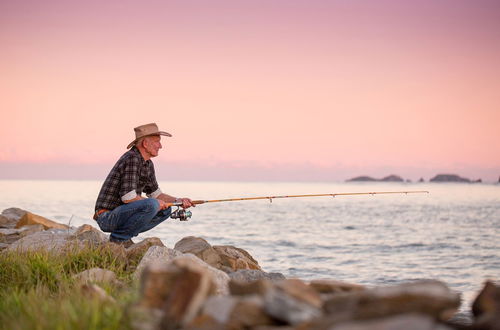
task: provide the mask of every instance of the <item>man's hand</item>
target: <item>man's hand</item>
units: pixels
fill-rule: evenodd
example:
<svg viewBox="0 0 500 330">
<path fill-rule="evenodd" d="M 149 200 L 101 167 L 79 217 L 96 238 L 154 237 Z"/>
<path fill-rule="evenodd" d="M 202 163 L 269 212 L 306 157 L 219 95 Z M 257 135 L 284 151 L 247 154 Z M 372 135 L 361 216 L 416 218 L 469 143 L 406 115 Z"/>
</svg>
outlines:
<svg viewBox="0 0 500 330">
<path fill-rule="evenodd" d="M 159 203 L 160 207 L 159 210 L 163 210 L 168 208 L 169 207 L 168 203 L 160 199 L 157 199 Z"/>
<path fill-rule="evenodd" d="M 181 202 L 182 204 L 182 208 L 186 209 L 192 206 L 193 207 L 197 206 L 191 202 L 193 201 L 192 200 L 188 198 L 180 198 L 176 199 L 176 202 Z"/>
</svg>

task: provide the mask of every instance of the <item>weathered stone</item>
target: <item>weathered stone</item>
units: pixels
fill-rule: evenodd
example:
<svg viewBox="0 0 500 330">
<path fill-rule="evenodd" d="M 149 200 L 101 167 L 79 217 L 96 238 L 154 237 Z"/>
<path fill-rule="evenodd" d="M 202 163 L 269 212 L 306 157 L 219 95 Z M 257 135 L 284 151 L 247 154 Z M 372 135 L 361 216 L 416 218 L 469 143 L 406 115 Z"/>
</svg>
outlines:
<svg viewBox="0 0 500 330">
<path fill-rule="evenodd" d="M 127 307 L 126 312 L 127 318 L 129 321 L 132 329 L 137 330 L 156 330 L 160 329 L 160 325 L 164 314 L 162 310 L 154 308 L 149 308 L 136 304 L 132 304 Z"/>
<path fill-rule="evenodd" d="M 119 283 L 117 279 L 116 274 L 112 271 L 104 269 L 98 268 L 92 268 L 74 275 L 73 277 L 77 283 L 83 284 L 88 283 L 97 282 L 111 284 L 117 284 Z"/>
<path fill-rule="evenodd" d="M 337 322 L 356 320 L 361 320 L 407 313 L 419 313 L 439 319 L 444 319 L 450 316 L 460 306 L 460 297 L 458 293 L 452 292 L 444 283 L 437 281 L 421 281 L 410 283 L 355 292 L 341 293 L 332 296 L 329 300 L 325 302 L 324 309 L 329 315 L 331 319 Z"/>
<path fill-rule="evenodd" d="M 3 215 L 0 215 L 0 228 L 15 228 L 16 223 L 17 225 L 17 220 L 13 220 L 8 218 Z"/>
<path fill-rule="evenodd" d="M 238 300 L 229 316 L 227 323 L 229 329 L 252 329 L 258 326 L 271 325 L 276 324 L 276 321 L 265 312 L 263 300 L 257 296 L 248 296 Z"/>
<path fill-rule="evenodd" d="M 30 225 L 39 224 L 43 225 L 46 230 L 49 229 L 67 229 L 70 227 L 69 226 L 62 224 L 56 222 L 30 212 L 26 212 L 16 224 L 16 228 L 19 228 L 26 225 Z"/>
<path fill-rule="evenodd" d="M 356 291 L 360 291 L 365 289 L 365 287 L 361 285 L 355 284 L 339 281 L 333 280 L 322 279 L 318 280 L 313 280 L 308 284 L 319 293 L 327 293 L 325 294 L 332 293 L 345 292 Z"/>
<path fill-rule="evenodd" d="M 190 258 L 183 256 L 175 259 L 168 266 L 168 276 L 171 284 L 163 309 L 165 313 L 162 325 L 165 329 L 175 329 L 189 324 L 197 314 L 208 296 L 214 293 L 215 289 L 211 274 L 204 268 L 194 261 L 197 257 Z"/>
<path fill-rule="evenodd" d="M 1 251 L 8 248 L 9 246 L 9 244 L 3 243 L 0 242 L 0 251 Z"/>
<path fill-rule="evenodd" d="M 403 329 L 406 330 L 451 330 L 451 328 L 436 323 L 433 318 L 425 315 L 413 314 L 404 314 L 385 318 L 366 321 L 358 321 L 339 324 L 329 328 L 333 330 L 399 330 Z"/>
<path fill-rule="evenodd" d="M 487 281 L 481 291 L 475 299 L 472 306 L 472 310 L 475 320 L 474 325 L 474 329 L 489 329 L 500 330 L 500 286 L 496 285 L 493 281 Z"/>
<path fill-rule="evenodd" d="M 189 253 L 193 254 L 208 264 L 215 268 L 220 269 L 221 265 L 221 258 L 217 252 L 207 241 L 199 237 L 189 236 L 183 238 L 175 244 L 174 249 L 179 251 L 183 253 Z"/>
<path fill-rule="evenodd" d="M 51 229 L 33 234 L 22 238 L 12 243 L 7 249 L 10 251 L 16 251 L 20 252 L 44 250 L 56 254 L 62 254 L 72 250 L 82 248 L 85 244 L 79 240 L 74 240 L 71 231 L 55 229 Z"/>
<path fill-rule="evenodd" d="M 271 281 L 264 279 L 260 279 L 252 282 L 243 282 L 232 280 L 229 283 L 229 289 L 231 294 L 240 296 L 245 295 L 258 295 L 263 296 L 273 287 Z"/>
<path fill-rule="evenodd" d="M 9 228 L 15 228 L 15 227 L 17 223 L 22 217 L 26 212 L 26 211 L 19 208 L 10 208 L 3 210 L 0 217 L 0 227 Z"/>
<path fill-rule="evenodd" d="M 179 259 L 183 260 L 188 259 L 192 262 L 196 264 L 207 271 L 211 276 L 212 280 L 215 285 L 215 290 L 214 294 L 221 295 L 225 295 L 229 293 L 228 283 L 230 279 L 228 275 L 224 272 L 217 269 L 204 262 L 195 256 L 191 254 L 187 254 L 174 258 L 173 262 L 175 262 Z"/>
<path fill-rule="evenodd" d="M 78 227 L 73 235 L 75 238 L 81 241 L 88 243 L 93 246 L 97 246 L 107 241 L 107 236 L 101 232 L 101 231 L 90 225 L 86 224 L 83 225 L 79 227 Z"/>
<path fill-rule="evenodd" d="M 207 315 L 209 316 L 219 323 L 223 324 L 227 323 L 234 308 L 238 301 L 238 298 L 231 296 L 211 296 L 205 302 L 201 311 L 203 315 Z"/>
<path fill-rule="evenodd" d="M 208 315 L 204 314 L 202 314 L 193 319 L 185 328 L 184 326 L 184 330 L 228 330 L 228 329 L 225 325 L 218 322 L 212 317 Z"/>
<path fill-rule="evenodd" d="M 139 305 L 148 308 L 162 308 L 173 285 L 174 280 L 171 275 L 171 271 L 166 263 L 153 263 L 145 266 L 141 276 L 140 295 Z"/>
<path fill-rule="evenodd" d="M 267 279 L 273 281 L 278 281 L 286 279 L 284 275 L 280 273 L 267 273 L 263 271 L 259 270 L 242 269 L 237 271 L 228 273 L 229 277 L 234 280 L 241 282 L 252 282 L 261 279 Z"/>
<path fill-rule="evenodd" d="M 84 284 L 80 286 L 81 293 L 87 298 L 90 299 L 95 299 L 103 302 L 110 303 L 114 303 L 116 302 L 114 298 L 107 294 L 105 290 L 95 284 Z"/>
<path fill-rule="evenodd" d="M 167 264 L 171 261 L 176 257 L 183 255 L 182 253 L 176 250 L 165 247 L 157 246 L 152 246 L 148 248 L 148 249 L 137 266 L 136 271 L 135 269 L 134 275 L 137 279 L 139 277 L 142 271 L 147 265 L 152 264 L 159 264 L 157 263 Z"/>
<path fill-rule="evenodd" d="M 224 270 L 235 271 L 241 269 L 246 269 L 261 270 L 261 269 L 257 262 L 248 252 L 243 249 L 232 246 L 212 246 L 219 255 L 221 264 L 218 268 Z"/>
<path fill-rule="evenodd" d="M 29 226 L 24 226 L 20 228 L 4 228 L 0 229 L 0 242 L 10 244 L 18 240 L 23 237 L 30 235 L 37 232 L 43 231 L 44 227 L 41 225 L 27 225 Z"/>
<path fill-rule="evenodd" d="M 160 239 L 155 237 L 150 237 L 152 238 L 147 238 L 140 242 L 133 245 L 126 249 L 127 256 L 129 260 L 134 261 L 138 261 L 148 250 L 151 246 L 165 247 L 163 243 Z"/>
<path fill-rule="evenodd" d="M 309 321 L 322 315 L 321 310 L 322 301 L 320 295 L 313 289 L 303 282 L 297 279 L 288 279 L 276 283 L 273 289 L 268 291 L 264 297 L 264 307 L 267 313 L 276 319 L 292 325 L 296 325 L 300 323 Z"/>
</svg>

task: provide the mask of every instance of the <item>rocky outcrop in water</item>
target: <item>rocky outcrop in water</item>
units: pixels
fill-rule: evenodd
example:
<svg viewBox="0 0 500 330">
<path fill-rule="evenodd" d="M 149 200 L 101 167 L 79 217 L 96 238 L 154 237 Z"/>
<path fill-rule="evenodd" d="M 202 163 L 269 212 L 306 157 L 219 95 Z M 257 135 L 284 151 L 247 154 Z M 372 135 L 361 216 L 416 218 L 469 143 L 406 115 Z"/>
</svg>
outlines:
<svg viewBox="0 0 500 330">
<path fill-rule="evenodd" d="M 369 176 L 360 176 L 356 177 L 346 180 L 348 182 L 404 182 L 405 180 L 401 177 L 397 175 L 390 175 L 380 179 L 373 178 Z"/>
<path fill-rule="evenodd" d="M 469 180 L 471 179 L 460 177 L 459 175 L 453 174 L 439 174 L 434 177 L 430 179 L 430 182 L 461 182 L 465 183 L 478 182 L 478 183 L 482 181 L 483 180 L 479 179 L 475 181 Z"/>
</svg>

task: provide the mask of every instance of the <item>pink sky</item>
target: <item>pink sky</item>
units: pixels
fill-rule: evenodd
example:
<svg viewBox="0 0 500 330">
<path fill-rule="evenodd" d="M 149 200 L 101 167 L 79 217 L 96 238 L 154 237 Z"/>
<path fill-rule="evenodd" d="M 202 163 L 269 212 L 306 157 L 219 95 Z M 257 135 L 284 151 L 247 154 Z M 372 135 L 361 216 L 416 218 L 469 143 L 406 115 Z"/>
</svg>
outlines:
<svg viewBox="0 0 500 330">
<path fill-rule="evenodd" d="M 500 173 L 500 4 L 496 1 L 197 1 L 33 1 L 0 1 L 0 107 L 2 120 L 0 158 L 0 178 L 102 178 L 132 139 L 134 126 L 153 121 L 175 137 L 164 141 L 164 148 L 156 161 L 159 179 L 342 180 L 355 175 L 383 176 L 394 173 L 413 180 L 446 172 L 497 182 Z"/>
</svg>

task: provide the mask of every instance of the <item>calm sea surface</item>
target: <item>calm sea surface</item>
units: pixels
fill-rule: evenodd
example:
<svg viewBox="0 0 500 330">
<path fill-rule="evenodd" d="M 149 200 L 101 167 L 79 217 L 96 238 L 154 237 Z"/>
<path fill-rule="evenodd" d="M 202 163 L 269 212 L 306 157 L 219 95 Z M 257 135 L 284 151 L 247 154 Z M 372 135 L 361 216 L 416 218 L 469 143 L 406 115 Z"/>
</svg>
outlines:
<svg viewBox="0 0 500 330">
<path fill-rule="evenodd" d="M 486 184 L 318 183 L 179 182 L 160 182 L 161 190 L 172 195 L 190 197 L 194 199 L 213 199 L 278 195 L 411 190 L 429 190 L 430 194 L 277 199 L 270 203 L 264 200 L 205 204 L 194 208 L 192 220 L 185 222 L 169 220 L 153 230 L 140 236 L 135 240 L 157 235 L 169 248 L 186 235 L 201 236 L 213 245 L 228 244 L 247 249 L 266 272 L 280 272 L 289 277 L 298 277 L 306 280 L 328 278 L 368 285 L 385 285 L 421 279 L 437 279 L 445 282 L 453 289 L 463 293 L 462 310 L 469 310 L 471 302 L 486 278 L 500 280 L 500 185 Z M 96 226 L 91 217 L 101 181 L 1 181 L 0 208 L 19 207 L 55 220 L 76 226 L 86 223 Z"/>
</svg>

